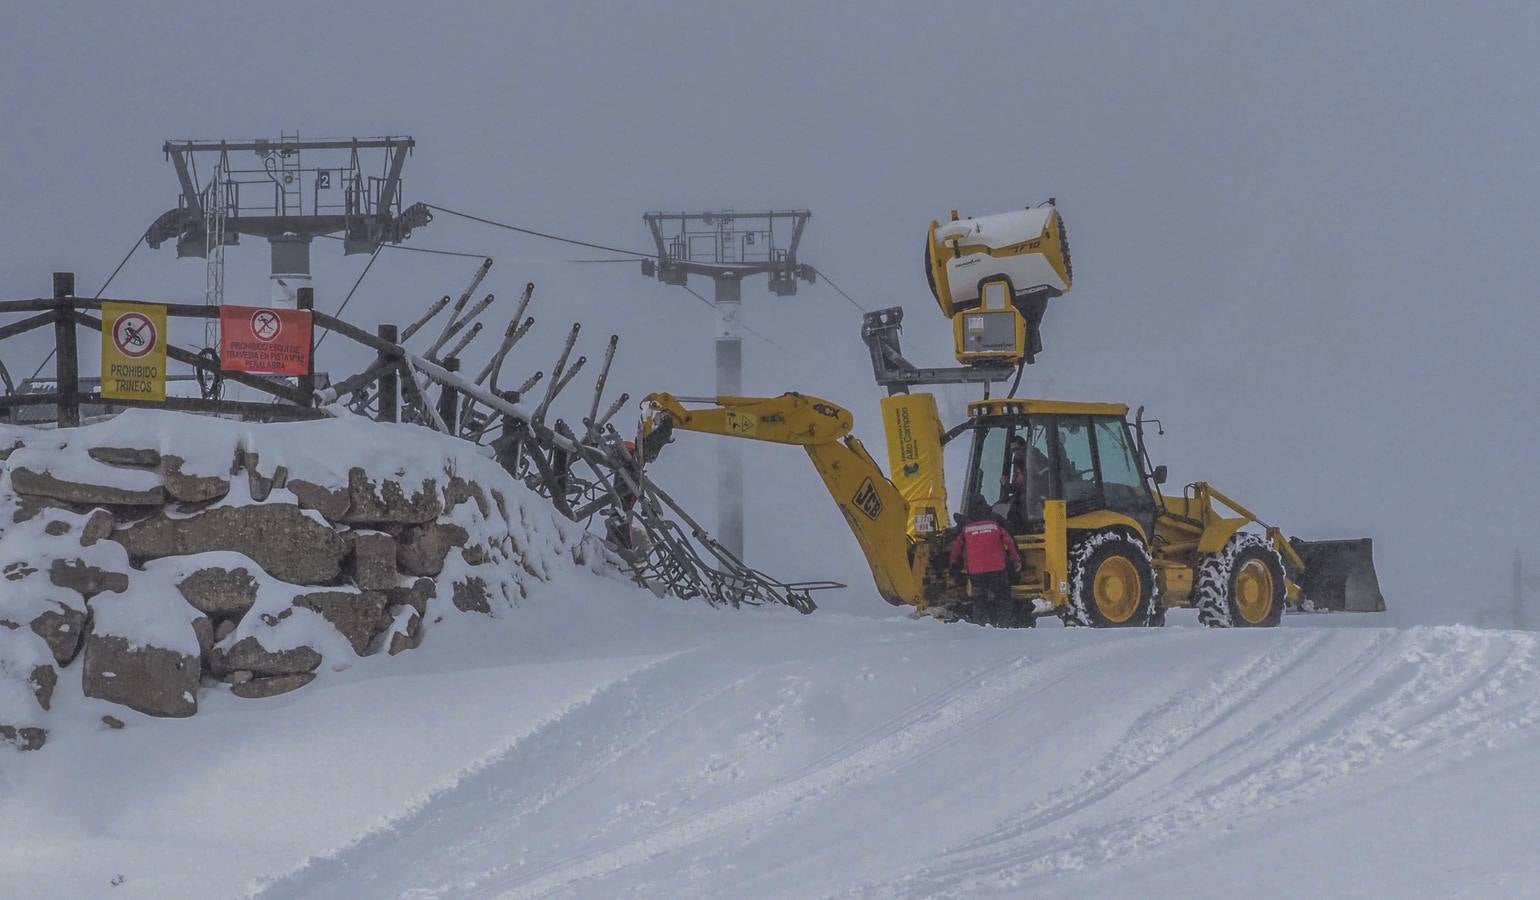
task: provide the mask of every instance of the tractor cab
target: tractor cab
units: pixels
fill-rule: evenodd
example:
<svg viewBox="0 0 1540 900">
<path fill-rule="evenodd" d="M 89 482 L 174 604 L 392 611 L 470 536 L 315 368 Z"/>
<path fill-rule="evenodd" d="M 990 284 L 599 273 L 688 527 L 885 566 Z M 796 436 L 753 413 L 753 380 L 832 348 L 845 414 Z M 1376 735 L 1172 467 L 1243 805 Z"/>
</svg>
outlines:
<svg viewBox="0 0 1540 900">
<path fill-rule="evenodd" d="M 1137 522 L 1146 536 L 1153 535 L 1157 511 L 1155 480 L 1143 465 L 1124 405 L 998 398 L 968 404 L 973 436 L 962 508 L 966 514 L 968 499 L 981 496 L 990 509 L 1004 519 L 1017 536 L 1042 534 L 1045 529 L 1044 501 L 1061 500 L 1071 527 L 1077 518 L 1100 512 L 1114 513 Z"/>
</svg>

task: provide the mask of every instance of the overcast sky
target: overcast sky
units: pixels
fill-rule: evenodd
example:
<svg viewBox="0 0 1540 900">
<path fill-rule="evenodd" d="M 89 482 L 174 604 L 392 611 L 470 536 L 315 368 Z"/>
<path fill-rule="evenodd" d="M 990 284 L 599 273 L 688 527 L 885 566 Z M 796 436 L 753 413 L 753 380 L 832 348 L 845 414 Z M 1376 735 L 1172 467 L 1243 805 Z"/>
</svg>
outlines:
<svg viewBox="0 0 1540 900">
<path fill-rule="evenodd" d="M 939 362 L 951 340 L 924 284 L 919 255 L 926 223 L 953 208 L 981 215 L 1057 197 L 1072 237 L 1077 285 L 1047 313 L 1044 353 L 1027 378 L 1027 393 L 1147 405 L 1168 430 L 1151 448 L 1177 484 L 1204 477 L 1303 538 L 1373 535 L 1387 602 L 1408 619 L 1465 619 L 1508 597 L 1516 547 L 1540 570 L 1535 462 L 1539 317 L 1535 296 L 1539 12 L 1533 4 L 914 4 L 413 4 L 379 1 L 366 4 L 6 4 L 0 38 L 0 297 L 45 295 L 52 270 L 75 270 L 81 293 L 93 293 L 151 220 L 176 203 L 176 178 L 159 151 L 164 139 L 411 134 L 419 144 L 405 171 L 405 197 L 604 243 L 646 247 L 645 210 L 808 206 L 814 211 L 801 252 L 868 307 L 904 305 L 907 348 Z M 411 244 L 486 253 L 498 260 L 487 285 L 510 305 L 525 281 L 536 280 L 538 328 L 516 367 L 548 368 L 568 322 L 583 321 L 591 354 L 611 331 L 624 338 L 613 382 L 631 391 L 710 392 L 712 313 L 681 290 L 643 280 L 635 264 L 574 265 L 593 253 L 440 217 Z M 761 282 L 744 288 L 748 323 L 767 338 L 746 344 L 746 390 L 817 393 L 850 407 L 867 442 L 881 448 L 876 399 L 855 309 L 821 283 L 790 299 L 770 296 Z M 749 558 L 781 576 L 851 579 L 836 608 L 874 609 L 856 546 L 800 453 L 788 447 L 750 447 Z M 386 251 L 347 311 L 360 324 L 409 320 L 428 300 L 463 287 L 474 261 Z M 109 294 L 194 301 L 202 297 L 203 267 L 166 247 L 136 254 Z M 684 437 L 659 463 L 656 476 L 710 521 L 709 439 Z M 332 310 L 365 263 L 322 241 L 314 252 L 318 306 Z M 229 253 L 228 298 L 265 298 L 266 246 L 251 240 Z M 47 348 L 24 340 L 0 344 L 8 368 L 30 373 Z M 344 375 L 361 361 L 340 348 L 320 365 Z M 949 415 L 970 395 L 949 392 Z"/>
</svg>

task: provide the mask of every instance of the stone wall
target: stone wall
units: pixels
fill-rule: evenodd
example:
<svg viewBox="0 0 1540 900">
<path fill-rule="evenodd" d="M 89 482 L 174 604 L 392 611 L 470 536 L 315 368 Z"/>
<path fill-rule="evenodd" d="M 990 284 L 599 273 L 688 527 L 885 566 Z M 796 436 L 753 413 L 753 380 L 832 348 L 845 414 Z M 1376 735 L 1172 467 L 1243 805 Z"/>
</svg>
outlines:
<svg viewBox="0 0 1540 900">
<path fill-rule="evenodd" d="M 603 549 L 565 522 L 534 527 L 524 502 L 540 503 L 469 446 L 404 427 L 366 423 L 253 426 L 197 420 L 197 465 L 175 452 L 177 414 L 131 412 L 138 427 L 0 433 L 0 576 L 0 739 L 27 750 L 44 745 L 55 690 L 77 672 L 82 693 L 155 717 L 195 715 L 200 695 L 215 689 L 253 700 L 293 691 L 311 682 L 324 668 L 354 657 L 400 654 L 418 647 L 446 614 L 500 615 L 514 608 L 532 583 L 548 579 L 562 566 L 602 567 Z M 368 440 L 367 465 L 343 465 L 349 448 L 324 446 L 339 435 Z M 255 446 L 280 446 L 285 462 L 266 465 Z M 286 429 L 282 441 L 252 439 L 261 429 Z M 220 454 L 229 461 L 216 470 L 208 461 Z M 296 451 L 293 442 L 322 443 Z"/>
</svg>

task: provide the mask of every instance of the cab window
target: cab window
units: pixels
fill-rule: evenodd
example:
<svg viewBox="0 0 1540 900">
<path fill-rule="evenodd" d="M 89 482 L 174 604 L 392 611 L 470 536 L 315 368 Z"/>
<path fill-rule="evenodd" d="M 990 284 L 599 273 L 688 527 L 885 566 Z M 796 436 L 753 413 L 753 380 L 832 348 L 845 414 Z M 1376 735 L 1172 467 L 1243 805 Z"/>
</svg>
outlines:
<svg viewBox="0 0 1540 900">
<path fill-rule="evenodd" d="M 972 490 L 982 494 L 989 505 L 994 506 L 1001 502 L 1007 469 L 1006 446 L 1009 429 L 997 426 L 984 429 L 978 444 L 976 470 L 971 478 Z M 967 515 L 965 495 L 962 512 Z"/>
<path fill-rule="evenodd" d="M 1066 512 L 1072 516 L 1097 508 L 1100 504 L 1100 492 L 1091 442 L 1090 418 L 1082 416 L 1060 416 L 1058 423 L 1058 453 L 1057 466 L 1062 498 L 1066 501 Z"/>
<path fill-rule="evenodd" d="M 1113 510 L 1135 515 L 1152 508 L 1153 503 L 1143 479 L 1127 424 L 1119 417 L 1100 417 L 1095 420 L 1095 440 L 1106 506 Z"/>
</svg>

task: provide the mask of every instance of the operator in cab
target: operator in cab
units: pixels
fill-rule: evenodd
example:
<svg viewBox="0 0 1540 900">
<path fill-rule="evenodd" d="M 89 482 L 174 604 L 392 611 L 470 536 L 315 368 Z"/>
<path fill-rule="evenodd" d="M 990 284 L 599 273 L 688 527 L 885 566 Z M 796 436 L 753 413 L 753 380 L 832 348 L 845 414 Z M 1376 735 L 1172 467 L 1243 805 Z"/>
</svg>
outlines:
<svg viewBox="0 0 1540 900">
<path fill-rule="evenodd" d="M 969 499 L 967 518 L 950 549 L 950 568 L 954 578 L 960 579 L 966 574 L 976 611 L 976 619 L 981 623 L 1003 624 L 1010 618 L 1011 586 L 1021 574 L 1022 563 L 1014 540 L 1004 520 L 992 510 L 983 494 L 976 493 Z"/>
</svg>

